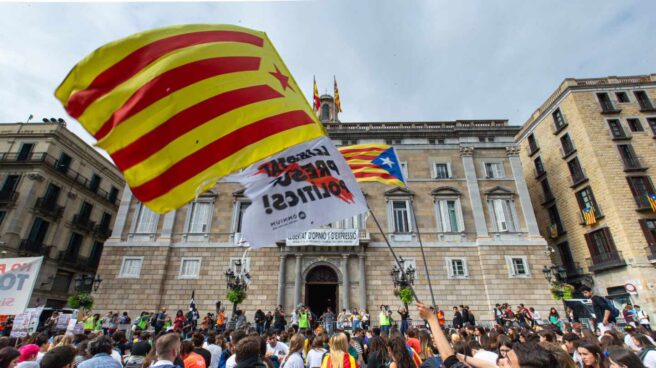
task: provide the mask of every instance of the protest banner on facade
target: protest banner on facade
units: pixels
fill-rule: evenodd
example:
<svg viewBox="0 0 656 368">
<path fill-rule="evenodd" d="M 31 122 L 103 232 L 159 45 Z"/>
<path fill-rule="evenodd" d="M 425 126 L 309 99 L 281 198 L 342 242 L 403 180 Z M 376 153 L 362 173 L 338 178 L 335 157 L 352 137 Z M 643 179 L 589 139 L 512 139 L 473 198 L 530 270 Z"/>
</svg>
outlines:
<svg viewBox="0 0 656 368">
<path fill-rule="evenodd" d="M 29 257 L 25 258 L 8 258 L 0 259 L 0 314 L 17 315 L 24 312 L 29 302 L 36 280 L 38 276 L 43 257 Z"/>
</svg>

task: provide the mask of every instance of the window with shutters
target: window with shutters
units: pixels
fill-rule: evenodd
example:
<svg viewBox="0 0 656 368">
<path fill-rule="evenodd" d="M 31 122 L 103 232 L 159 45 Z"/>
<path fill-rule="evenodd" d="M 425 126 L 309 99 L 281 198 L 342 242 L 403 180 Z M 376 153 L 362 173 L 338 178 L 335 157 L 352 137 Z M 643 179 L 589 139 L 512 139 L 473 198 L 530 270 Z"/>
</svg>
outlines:
<svg viewBox="0 0 656 368">
<path fill-rule="evenodd" d="M 545 178 L 539 182 L 542 188 L 543 192 L 544 202 L 549 202 L 555 199 L 547 178 Z"/>
<path fill-rule="evenodd" d="M 515 201 L 510 197 L 508 198 L 496 198 L 488 199 L 488 207 L 492 220 L 493 228 L 493 232 L 515 232 L 519 231 L 517 217 L 515 207 Z"/>
<path fill-rule="evenodd" d="M 551 227 L 548 229 L 549 237 L 555 238 L 565 233 L 564 228 L 558 210 L 555 204 L 547 208 L 550 222 L 550 226 L 554 226 L 556 231 L 555 234 L 557 236 L 551 236 L 553 235 Z"/>
<path fill-rule="evenodd" d="M 410 200 L 392 200 L 389 202 L 391 206 L 392 222 L 392 231 L 395 233 L 411 233 L 412 231 L 410 213 Z"/>
<path fill-rule="evenodd" d="M 627 119 L 626 119 L 629 129 L 633 132 L 644 132 L 644 129 L 640 121 L 640 119 L 636 118 L 629 118 Z"/>
<path fill-rule="evenodd" d="M 617 253 L 610 231 L 607 227 L 585 234 L 586 242 L 587 240 L 588 247 L 593 259 L 606 259 L 611 257 Z"/>
<path fill-rule="evenodd" d="M 200 273 L 201 262 L 202 258 L 200 257 L 182 257 L 181 260 L 179 273 L 178 278 L 193 279 L 198 278 Z"/>
<path fill-rule="evenodd" d="M 539 147 L 535 138 L 533 134 L 530 134 L 527 138 L 529 146 L 529 155 L 531 155 L 539 150 Z"/>
<path fill-rule="evenodd" d="M 646 119 L 649 126 L 651 130 L 655 137 L 656 137 L 656 117 L 650 117 Z"/>
<path fill-rule="evenodd" d="M 503 166 L 503 162 L 485 162 L 483 165 L 485 174 L 485 178 L 492 179 L 504 178 L 505 174 Z"/>
<path fill-rule="evenodd" d="M 656 257 L 656 219 L 640 219 L 639 222 L 642 229 L 647 242 L 648 247 L 651 253 L 651 258 Z"/>
<path fill-rule="evenodd" d="M 607 123 L 609 127 L 611 135 L 613 139 L 626 139 L 631 137 L 626 133 L 619 119 L 608 119 Z"/>
<path fill-rule="evenodd" d="M 619 103 L 629 103 L 630 101 L 628 94 L 625 92 L 616 92 L 615 94 L 616 98 Z"/>
<path fill-rule="evenodd" d="M 71 156 L 67 155 L 67 154 L 62 152 L 59 159 L 55 162 L 55 169 L 63 173 L 67 173 L 70 167 L 72 159 Z"/>
<path fill-rule="evenodd" d="M 201 198 L 189 204 L 187 226 L 186 232 L 189 234 L 208 234 L 210 231 L 210 226 L 214 204 L 213 199 L 205 199 Z"/>
<path fill-rule="evenodd" d="M 433 163 L 433 178 L 436 179 L 448 179 L 452 177 L 450 163 L 440 162 L 435 162 L 437 163 Z"/>
<path fill-rule="evenodd" d="M 448 272 L 448 277 L 452 279 L 462 278 L 466 278 L 469 276 L 467 264 L 467 259 L 465 258 L 446 257 L 445 259 Z"/>
<path fill-rule="evenodd" d="M 593 208 L 595 213 L 596 218 L 604 217 L 600 207 L 596 201 L 593 193 L 591 187 L 587 187 L 577 192 L 576 193 L 576 197 L 579 207 L 581 211 L 586 208 Z M 582 216 L 581 218 L 582 222 L 583 220 Z"/>
<path fill-rule="evenodd" d="M 654 111 L 654 107 L 649 97 L 645 91 L 634 91 L 634 94 L 639 104 L 641 111 Z"/>
<path fill-rule="evenodd" d="M 464 223 L 460 199 L 459 197 L 447 197 L 437 196 L 435 198 L 435 202 L 437 218 L 438 232 L 443 233 L 458 233 L 464 231 Z"/>
<path fill-rule="evenodd" d="M 139 278 L 142 265 L 144 258 L 143 256 L 127 256 L 123 257 L 122 264 L 117 278 Z"/>
<path fill-rule="evenodd" d="M 552 113 L 552 117 L 554 121 L 554 127 L 555 131 L 559 131 L 564 127 L 567 125 L 567 124 L 562 113 L 560 110 L 561 109 L 557 109 Z"/>
<path fill-rule="evenodd" d="M 561 149 L 562 149 L 561 153 L 564 157 L 569 155 L 575 151 L 575 148 L 573 143 L 569 134 L 564 134 L 560 139 L 561 145 Z"/>
<path fill-rule="evenodd" d="M 609 93 L 597 93 L 597 97 L 601 106 L 602 112 L 603 113 L 616 113 L 620 111 L 621 110 L 616 109 L 613 103 L 608 94 Z"/>
<path fill-rule="evenodd" d="M 530 277 L 530 275 L 527 256 L 505 256 L 509 272 L 509 277 Z"/>
<path fill-rule="evenodd" d="M 541 176 L 547 172 L 545 171 L 541 157 L 537 157 L 534 161 L 535 168 L 535 172 L 536 176 L 537 177 Z"/>
<path fill-rule="evenodd" d="M 651 207 L 648 197 L 651 194 L 656 194 L 656 192 L 649 177 L 645 176 L 631 176 L 627 178 L 628 184 L 636 202 L 638 209 L 650 209 Z"/>
<path fill-rule="evenodd" d="M 234 207 L 233 220 L 233 233 L 241 233 L 243 226 L 243 217 L 247 209 L 251 204 L 251 202 L 243 198 L 239 198 L 239 199 L 235 201 Z"/>
<path fill-rule="evenodd" d="M 570 173 L 573 185 L 576 185 L 586 180 L 587 180 L 585 173 L 583 170 L 577 157 L 567 162 Z"/>
<path fill-rule="evenodd" d="M 134 234 L 139 234 L 150 235 L 156 233 L 159 219 L 159 215 L 146 207 L 143 203 L 139 203 L 136 217 L 135 225 L 133 231 Z"/>
</svg>

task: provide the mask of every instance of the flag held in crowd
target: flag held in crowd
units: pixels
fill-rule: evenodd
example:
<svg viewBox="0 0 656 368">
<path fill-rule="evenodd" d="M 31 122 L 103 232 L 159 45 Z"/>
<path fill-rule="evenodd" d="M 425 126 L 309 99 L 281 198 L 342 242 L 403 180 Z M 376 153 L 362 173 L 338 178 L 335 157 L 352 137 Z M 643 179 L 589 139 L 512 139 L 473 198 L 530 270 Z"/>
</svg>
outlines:
<svg viewBox="0 0 656 368">
<path fill-rule="evenodd" d="M 190 311 L 194 311 L 196 310 L 195 295 L 195 290 L 193 290 L 192 293 L 189 305 L 189 309 Z"/>
<path fill-rule="evenodd" d="M 650 204 L 651 208 L 653 212 L 656 212 L 656 194 L 649 194 L 648 196 L 648 200 Z"/>
<path fill-rule="evenodd" d="M 246 187 L 244 194 L 253 201 L 244 214 L 243 219 L 242 238 L 254 249 L 305 231 L 346 218 L 355 216 L 367 211 L 366 202 L 353 174 L 343 157 L 328 137 L 320 138 L 295 146 L 255 164 L 237 174 L 232 175 L 230 179 L 237 180 Z"/>
<path fill-rule="evenodd" d="M 197 190 L 204 191 L 214 185 L 215 180 L 297 144 L 325 135 L 324 130 L 280 57 L 265 33 L 231 25 L 178 25 L 142 32 L 102 46 L 76 65 L 55 92 L 69 114 L 80 122 L 84 128 L 98 140 L 97 145 L 107 151 L 123 174 L 134 195 L 151 209 L 161 213 L 180 207 L 194 198 Z"/>
<path fill-rule="evenodd" d="M 582 211 L 583 218 L 586 225 L 592 225 L 596 223 L 596 219 L 595 212 L 594 208 L 590 207 L 585 207 Z"/>
<path fill-rule="evenodd" d="M 405 186 L 405 179 L 399 158 L 394 147 L 382 144 L 362 144 L 340 147 L 339 150 L 345 158 L 357 181 L 362 182 L 369 182 L 376 181 L 384 184 L 398 186 Z"/>
</svg>

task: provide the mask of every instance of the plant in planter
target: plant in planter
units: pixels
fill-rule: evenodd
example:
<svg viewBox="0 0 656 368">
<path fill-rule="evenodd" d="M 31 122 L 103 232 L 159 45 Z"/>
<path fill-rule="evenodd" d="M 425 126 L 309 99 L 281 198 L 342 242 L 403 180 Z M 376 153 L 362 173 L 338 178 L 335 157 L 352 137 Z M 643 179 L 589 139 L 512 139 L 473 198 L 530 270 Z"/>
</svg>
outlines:
<svg viewBox="0 0 656 368">
<path fill-rule="evenodd" d="M 68 298 L 68 304 L 73 308 L 81 308 L 86 310 L 90 310 L 93 306 L 94 302 L 94 298 L 90 294 L 86 293 L 76 293 Z"/>
<path fill-rule="evenodd" d="M 398 290 L 398 296 L 400 300 L 404 305 L 407 309 L 407 305 L 411 303 L 414 299 L 412 291 L 410 287 L 404 287 L 399 289 Z"/>
</svg>

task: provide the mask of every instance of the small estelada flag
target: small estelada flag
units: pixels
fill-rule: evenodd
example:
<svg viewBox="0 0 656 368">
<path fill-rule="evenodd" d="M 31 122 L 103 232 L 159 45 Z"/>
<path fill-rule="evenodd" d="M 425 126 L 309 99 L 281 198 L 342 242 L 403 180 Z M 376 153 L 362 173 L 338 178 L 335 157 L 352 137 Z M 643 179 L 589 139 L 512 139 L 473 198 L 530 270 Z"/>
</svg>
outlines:
<svg viewBox="0 0 656 368">
<path fill-rule="evenodd" d="M 650 204 L 651 208 L 653 212 L 656 212 L 656 194 L 649 194 L 648 196 L 648 200 Z"/>
<path fill-rule="evenodd" d="M 585 207 L 582 211 L 583 218 L 586 225 L 592 225 L 596 223 L 596 219 L 595 212 L 594 208 L 590 207 Z"/>
<path fill-rule="evenodd" d="M 342 112 L 340 96 L 339 98 L 339 92 L 335 76 L 334 79 L 334 94 L 335 106 L 338 112 Z"/>
<path fill-rule="evenodd" d="M 237 26 L 196 24 L 172 26 L 142 32 L 102 46 L 77 64 L 54 93 L 70 115 L 98 140 L 97 145 L 107 151 L 123 174 L 135 197 L 155 212 L 162 213 L 178 208 L 193 199 L 197 193 L 209 189 L 218 179 L 290 147 L 326 135 L 325 131 L 282 60 L 265 33 Z"/>
<path fill-rule="evenodd" d="M 559 234 L 557 224 L 550 224 L 549 227 L 550 237 L 553 238 L 557 238 Z"/>
<path fill-rule="evenodd" d="M 313 80 L 313 108 L 316 113 L 319 110 L 320 106 L 320 99 L 318 91 L 318 88 L 315 77 Z"/>
<path fill-rule="evenodd" d="M 383 144 L 361 144 L 341 147 L 338 149 L 343 155 L 354 174 L 357 181 L 362 182 L 367 182 L 376 181 L 387 185 L 400 186 L 405 186 L 405 179 L 401 163 L 394 147 Z"/>
</svg>

